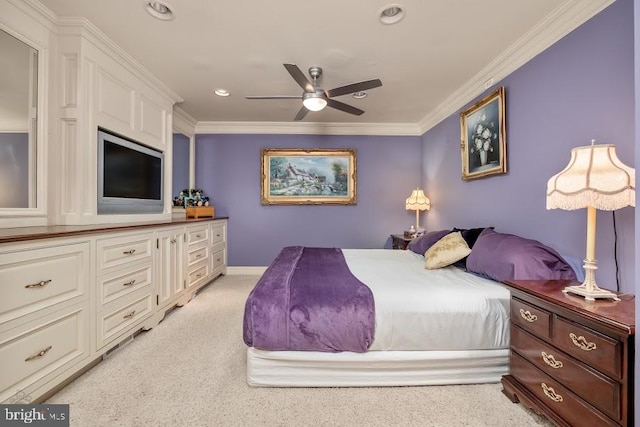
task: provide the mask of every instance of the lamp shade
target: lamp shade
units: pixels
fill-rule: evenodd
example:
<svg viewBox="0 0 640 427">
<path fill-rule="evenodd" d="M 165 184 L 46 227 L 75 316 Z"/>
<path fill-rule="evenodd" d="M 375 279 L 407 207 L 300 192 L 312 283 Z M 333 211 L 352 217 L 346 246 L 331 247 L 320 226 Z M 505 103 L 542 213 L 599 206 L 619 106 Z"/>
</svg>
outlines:
<svg viewBox="0 0 640 427">
<path fill-rule="evenodd" d="M 414 189 L 411 194 L 406 200 L 406 210 L 412 210 L 419 211 L 430 210 L 430 201 L 424 194 L 423 190 L 419 189 Z"/>
<path fill-rule="evenodd" d="M 635 169 L 629 167 L 621 162 L 616 155 L 615 145 L 605 144 L 595 145 L 592 140 L 592 145 L 573 148 L 571 152 L 571 158 L 568 165 L 560 172 L 549 179 L 547 184 L 546 209 L 555 209 L 572 210 L 591 207 L 601 210 L 614 210 L 629 206 L 635 206 Z"/>
</svg>

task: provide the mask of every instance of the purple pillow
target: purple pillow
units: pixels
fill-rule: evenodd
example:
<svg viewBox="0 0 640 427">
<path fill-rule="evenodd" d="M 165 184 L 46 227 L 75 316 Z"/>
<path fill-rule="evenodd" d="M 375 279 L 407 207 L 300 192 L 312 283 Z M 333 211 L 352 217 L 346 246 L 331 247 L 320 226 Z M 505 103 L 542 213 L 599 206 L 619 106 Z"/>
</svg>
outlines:
<svg viewBox="0 0 640 427">
<path fill-rule="evenodd" d="M 407 248 L 412 251 L 421 255 L 424 255 L 427 249 L 434 245 L 440 239 L 451 232 L 451 230 L 440 230 L 426 233 L 414 239 L 409 243 Z"/>
<path fill-rule="evenodd" d="M 499 233 L 488 227 L 478 236 L 471 253 L 466 260 L 467 271 L 491 278 L 497 281 L 502 281 L 510 279 L 523 280 L 550 280 L 563 279 L 576 280 L 575 272 L 569 264 L 554 250 L 535 240 L 527 239 L 515 235 Z"/>
</svg>

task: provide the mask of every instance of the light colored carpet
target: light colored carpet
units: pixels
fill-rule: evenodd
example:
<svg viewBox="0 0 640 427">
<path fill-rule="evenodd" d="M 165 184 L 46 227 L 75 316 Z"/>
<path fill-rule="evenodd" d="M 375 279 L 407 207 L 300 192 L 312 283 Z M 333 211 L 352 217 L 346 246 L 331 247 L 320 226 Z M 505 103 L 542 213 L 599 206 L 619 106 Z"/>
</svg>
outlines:
<svg viewBox="0 0 640 427">
<path fill-rule="evenodd" d="M 72 426 L 173 426 L 355 426 L 547 426 L 552 425 L 519 405 L 511 403 L 501 392 L 500 384 L 448 386 L 361 388 L 251 388 L 246 383 L 246 348 L 242 340 L 242 314 L 246 297 L 259 276 L 225 276 L 216 280 L 187 305 L 171 312 L 157 328 L 141 334 L 48 400 L 48 403 L 69 403 Z"/>
</svg>

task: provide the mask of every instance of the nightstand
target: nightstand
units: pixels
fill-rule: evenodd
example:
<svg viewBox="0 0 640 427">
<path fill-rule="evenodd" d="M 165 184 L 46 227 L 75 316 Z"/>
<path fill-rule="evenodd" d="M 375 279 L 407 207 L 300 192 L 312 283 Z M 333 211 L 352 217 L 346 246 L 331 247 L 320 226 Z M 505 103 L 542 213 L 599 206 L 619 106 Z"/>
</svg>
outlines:
<svg viewBox="0 0 640 427">
<path fill-rule="evenodd" d="M 412 239 L 406 237 L 405 238 L 403 234 L 391 234 L 392 242 L 392 248 L 395 249 L 405 250 Z"/>
<path fill-rule="evenodd" d="M 634 421 L 633 406 L 635 311 L 635 295 L 620 294 L 621 301 L 601 300 L 590 303 L 581 297 L 563 293 L 564 286 L 577 284 L 569 281 L 553 281 L 515 280 L 505 282 L 511 291 L 510 316 L 510 374 L 502 377 L 503 393 L 514 402 L 520 402 L 548 418 L 560 426 L 632 426 Z"/>
</svg>

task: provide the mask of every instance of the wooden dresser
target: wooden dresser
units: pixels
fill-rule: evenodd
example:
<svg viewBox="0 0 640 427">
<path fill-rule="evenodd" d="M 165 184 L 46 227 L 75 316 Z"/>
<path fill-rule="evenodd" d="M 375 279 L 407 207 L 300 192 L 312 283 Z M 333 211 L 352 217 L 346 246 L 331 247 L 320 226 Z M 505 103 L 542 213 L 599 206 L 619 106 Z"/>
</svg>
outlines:
<svg viewBox="0 0 640 427">
<path fill-rule="evenodd" d="M 633 426 L 633 402 L 635 311 L 635 295 L 620 294 L 621 301 L 603 300 L 589 302 L 578 296 L 564 294 L 562 290 L 570 281 L 523 281 L 506 281 L 511 291 L 511 329 L 510 373 L 502 378 L 503 392 L 514 402 L 521 402 L 561 426 Z"/>
</svg>

